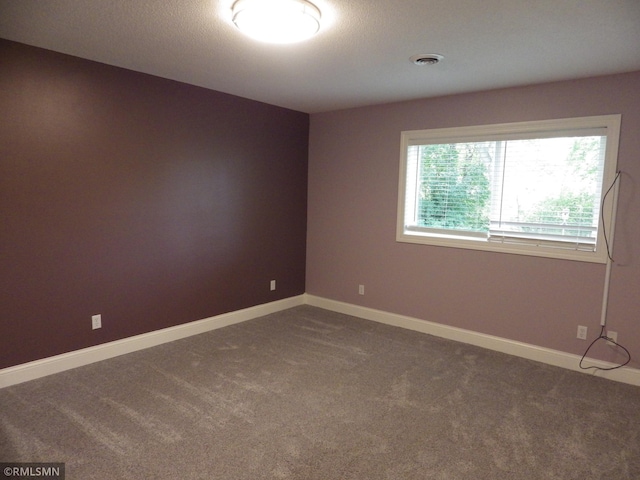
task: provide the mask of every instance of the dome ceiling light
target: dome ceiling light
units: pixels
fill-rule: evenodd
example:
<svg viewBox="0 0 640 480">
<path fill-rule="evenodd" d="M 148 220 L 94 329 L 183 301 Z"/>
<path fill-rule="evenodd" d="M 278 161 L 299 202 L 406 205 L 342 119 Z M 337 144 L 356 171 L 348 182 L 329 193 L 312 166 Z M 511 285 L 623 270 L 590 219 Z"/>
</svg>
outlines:
<svg viewBox="0 0 640 480">
<path fill-rule="evenodd" d="M 305 0 L 237 0 L 232 7 L 232 19 L 234 23 L 243 33 L 257 40 L 272 43 L 292 43 L 301 41 L 309 38 L 319 31 L 321 14 L 319 9 L 311 3 Z"/>
</svg>

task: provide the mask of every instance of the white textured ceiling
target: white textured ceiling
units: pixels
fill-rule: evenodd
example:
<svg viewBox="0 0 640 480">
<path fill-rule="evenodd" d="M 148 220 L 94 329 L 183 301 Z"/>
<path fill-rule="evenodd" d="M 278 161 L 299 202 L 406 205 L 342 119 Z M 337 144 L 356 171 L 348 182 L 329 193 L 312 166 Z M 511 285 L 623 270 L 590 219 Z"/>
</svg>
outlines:
<svg viewBox="0 0 640 480">
<path fill-rule="evenodd" d="M 0 37 L 175 80 L 309 113 L 417 98 L 640 70 L 640 0 L 314 0 L 323 13 L 323 26 L 317 36 L 302 43 L 284 46 L 258 43 L 241 35 L 230 21 L 231 0 L 0 0 Z M 419 53 L 440 53 L 446 58 L 437 66 L 415 66 L 408 58 Z"/>
</svg>

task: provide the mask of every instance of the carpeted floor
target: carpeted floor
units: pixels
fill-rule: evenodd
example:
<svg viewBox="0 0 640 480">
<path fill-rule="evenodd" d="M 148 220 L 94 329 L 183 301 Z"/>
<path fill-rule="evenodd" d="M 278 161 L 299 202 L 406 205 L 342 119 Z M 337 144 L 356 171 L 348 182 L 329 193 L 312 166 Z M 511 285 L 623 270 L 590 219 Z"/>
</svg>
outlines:
<svg viewBox="0 0 640 480">
<path fill-rule="evenodd" d="M 212 479 L 237 480 L 282 479 L 372 480 L 381 479 L 598 479 L 619 480 L 640 478 L 640 388 L 601 379 L 462 344 L 302 305 L 276 314 L 0 390 L 0 461 L 66 462 L 66 479 Z"/>
</svg>

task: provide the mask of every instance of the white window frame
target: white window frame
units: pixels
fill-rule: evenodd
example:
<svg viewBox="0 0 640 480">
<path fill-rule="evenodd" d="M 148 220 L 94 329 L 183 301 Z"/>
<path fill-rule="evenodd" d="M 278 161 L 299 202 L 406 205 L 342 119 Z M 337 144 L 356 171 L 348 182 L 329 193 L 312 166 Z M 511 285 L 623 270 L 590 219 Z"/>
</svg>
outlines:
<svg viewBox="0 0 640 480">
<path fill-rule="evenodd" d="M 570 248 L 549 242 L 497 242 L 471 232 L 467 235 L 453 235 L 435 230 L 412 229 L 405 224 L 406 195 L 416 195 L 407 189 L 407 152 L 411 145 L 443 144 L 513 139 L 567 135 L 593 130 L 599 131 L 598 135 L 607 135 L 602 186 L 602 198 L 616 179 L 618 149 L 621 115 L 603 115 L 597 116 L 499 124 L 423 130 L 403 131 L 401 137 L 399 185 L 396 241 L 410 243 L 544 257 L 599 263 L 606 263 L 609 257 L 604 236 L 606 231 L 607 240 L 611 246 L 614 221 L 617 188 L 612 190 L 606 197 L 601 209 L 595 249 L 591 251 Z"/>
</svg>

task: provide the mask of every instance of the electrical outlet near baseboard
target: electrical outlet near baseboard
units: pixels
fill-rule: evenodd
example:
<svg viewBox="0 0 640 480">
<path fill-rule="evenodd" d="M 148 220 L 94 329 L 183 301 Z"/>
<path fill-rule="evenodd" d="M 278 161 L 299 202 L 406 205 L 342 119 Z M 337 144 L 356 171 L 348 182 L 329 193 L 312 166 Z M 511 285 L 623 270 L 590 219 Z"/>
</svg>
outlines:
<svg viewBox="0 0 640 480">
<path fill-rule="evenodd" d="M 617 332 L 611 331 L 607 331 L 606 336 L 614 342 L 615 343 L 607 342 L 608 345 L 612 347 L 616 347 L 617 339 Z"/>
<path fill-rule="evenodd" d="M 586 340 L 587 338 L 587 327 L 585 326 L 578 326 L 577 331 L 577 338 L 582 340 Z"/>
<path fill-rule="evenodd" d="M 92 315 L 91 320 L 92 318 L 92 329 L 99 329 L 102 327 L 101 322 L 101 315 L 99 314 L 95 315 Z"/>
<path fill-rule="evenodd" d="M 359 295 L 363 295 L 365 294 L 364 291 L 364 285 L 360 284 L 362 285 L 359 285 L 358 291 Z"/>
</svg>

